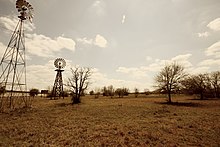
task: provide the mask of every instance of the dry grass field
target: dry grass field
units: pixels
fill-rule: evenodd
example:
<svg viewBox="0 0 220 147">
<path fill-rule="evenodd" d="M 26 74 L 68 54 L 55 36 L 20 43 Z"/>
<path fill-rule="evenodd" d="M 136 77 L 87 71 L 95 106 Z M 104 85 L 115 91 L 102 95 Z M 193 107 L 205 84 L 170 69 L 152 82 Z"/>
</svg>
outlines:
<svg viewBox="0 0 220 147">
<path fill-rule="evenodd" d="M 176 102 L 172 105 L 165 104 L 166 100 L 163 98 L 149 97 L 136 98 L 132 97 L 118 98 L 100 97 L 97 99 L 91 96 L 82 97 L 82 103 L 77 105 L 70 105 L 70 98 L 55 100 L 50 100 L 45 98 L 35 97 L 33 107 L 27 111 L 21 110 L 16 112 L 0 114 L 0 146 L 216 146 L 220 146 L 220 100 L 193 100 L 188 97 L 181 96 L 172 98 Z"/>
</svg>

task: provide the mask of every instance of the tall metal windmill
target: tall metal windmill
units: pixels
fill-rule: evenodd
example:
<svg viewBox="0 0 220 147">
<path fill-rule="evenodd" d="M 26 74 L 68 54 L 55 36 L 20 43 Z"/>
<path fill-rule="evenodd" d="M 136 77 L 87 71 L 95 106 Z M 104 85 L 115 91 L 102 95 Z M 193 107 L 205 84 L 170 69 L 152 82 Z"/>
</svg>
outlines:
<svg viewBox="0 0 220 147">
<path fill-rule="evenodd" d="M 57 58 L 54 62 L 54 64 L 57 69 L 55 70 L 57 73 L 56 75 L 54 84 L 52 94 L 53 99 L 57 99 L 57 97 L 62 97 L 60 96 L 64 97 L 63 92 L 63 87 L 62 72 L 65 71 L 61 69 L 63 68 L 67 65 L 66 64 L 65 60 L 61 58 Z"/>
<path fill-rule="evenodd" d="M 0 86 L 1 90 L 0 94 L 0 110 L 4 109 L 4 107 L 8 107 L 11 109 L 15 109 L 13 108 L 24 106 L 28 106 L 29 104 L 29 99 L 26 92 L 27 91 L 26 80 L 26 69 L 25 48 L 24 27 L 24 21 L 28 19 L 31 23 L 33 16 L 33 8 L 31 4 L 25 0 L 17 0 L 16 3 L 16 7 L 19 13 L 19 17 L 18 15 L 19 20 L 12 35 L 4 54 L 1 60 L 0 65 Z"/>
</svg>

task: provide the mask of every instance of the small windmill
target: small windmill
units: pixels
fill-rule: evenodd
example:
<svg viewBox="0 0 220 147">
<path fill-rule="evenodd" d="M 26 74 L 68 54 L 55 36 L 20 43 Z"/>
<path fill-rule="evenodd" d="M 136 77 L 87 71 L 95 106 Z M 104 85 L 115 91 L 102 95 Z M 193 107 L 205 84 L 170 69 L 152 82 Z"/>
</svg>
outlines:
<svg viewBox="0 0 220 147">
<path fill-rule="evenodd" d="M 25 20 L 29 20 L 31 23 L 33 16 L 33 8 L 31 4 L 25 0 L 17 0 L 16 3 L 16 7 L 20 15 L 18 16 L 19 20 L 12 35 L 8 45 L 2 58 L 0 62 L 0 86 L 1 90 L 0 95 L 0 110 L 4 109 L 4 107 L 8 107 L 11 109 L 22 106 L 22 104 L 25 104 L 25 106 L 29 106 L 29 99 L 27 96 L 26 75 L 26 66 L 25 51 L 25 47 L 24 28 L 23 30 Z"/>
<path fill-rule="evenodd" d="M 64 97 L 63 92 L 63 87 L 62 72 L 65 70 L 61 70 L 66 66 L 66 63 L 64 59 L 62 58 L 57 58 L 54 62 L 54 64 L 57 69 L 55 70 L 57 73 L 56 75 L 54 84 L 52 93 L 52 97 L 55 99 L 57 99 L 57 97 L 62 97 L 60 96 Z"/>
</svg>

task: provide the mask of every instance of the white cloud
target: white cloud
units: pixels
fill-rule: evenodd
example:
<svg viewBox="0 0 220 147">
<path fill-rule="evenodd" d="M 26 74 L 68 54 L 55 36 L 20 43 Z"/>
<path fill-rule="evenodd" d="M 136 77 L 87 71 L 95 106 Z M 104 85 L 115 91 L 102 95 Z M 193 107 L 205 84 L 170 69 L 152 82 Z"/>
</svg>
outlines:
<svg viewBox="0 0 220 147">
<path fill-rule="evenodd" d="M 92 45 L 92 44 L 100 47 L 103 48 L 107 47 L 107 40 L 102 36 L 98 34 L 97 34 L 95 38 L 93 39 L 87 39 L 86 37 L 82 38 L 78 38 L 77 41 L 83 44 L 87 44 Z"/>
<path fill-rule="evenodd" d="M 14 30 L 18 22 L 18 19 L 14 18 L 6 17 L 0 17 L 0 23 L 3 24 L 5 28 L 11 31 L 15 31 Z"/>
<path fill-rule="evenodd" d="M 6 29 L 10 31 L 14 31 L 15 28 L 18 23 L 19 19 L 15 17 L 12 17 L 9 16 L 5 17 L 0 17 L 0 24 L 2 24 Z M 35 28 L 34 24 L 26 23 L 24 23 L 24 29 L 25 31 L 30 32 L 34 30 Z"/>
<path fill-rule="evenodd" d="M 182 65 L 186 68 L 192 67 L 192 63 L 189 60 L 189 58 L 193 55 L 191 54 L 185 54 L 183 55 L 178 55 L 174 57 L 169 60 L 165 60 L 155 59 L 155 62 L 145 67 L 148 70 L 153 72 L 157 72 L 161 70 L 161 68 L 165 66 L 167 64 L 174 63 L 172 62 L 177 62 L 177 63 Z"/>
<path fill-rule="evenodd" d="M 85 44 L 93 44 L 93 39 L 88 39 L 85 37 L 83 38 L 78 38 L 77 41 L 82 43 Z"/>
<path fill-rule="evenodd" d="M 216 31 L 220 31 L 220 18 L 216 18 L 216 19 L 210 22 L 207 26 L 208 27 L 213 30 Z"/>
<path fill-rule="evenodd" d="M 49 37 L 42 35 L 32 34 L 28 34 L 26 35 L 27 37 L 26 42 L 26 46 L 28 53 L 42 57 L 53 57 L 55 53 L 60 51 L 63 49 L 67 49 L 73 51 L 75 51 L 75 46 L 76 44 L 73 39 L 62 37 L 61 36 L 54 39 L 52 39 Z"/>
<path fill-rule="evenodd" d="M 61 37 L 57 37 L 57 41 L 60 47 L 60 48 L 64 48 L 68 49 L 72 51 L 75 51 L 75 47 L 76 43 L 74 42 L 75 41 L 69 38 Z"/>
<path fill-rule="evenodd" d="M 185 61 L 189 59 L 192 55 L 193 54 L 186 54 L 182 55 L 178 55 L 170 59 L 173 61 L 181 61 L 179 62 L 184 61 Z"/>
<path fill-rule="evenodd" d="M 125 23 L 126 15 L 124 15 L 123 14 L 121 23 L 124 24 Z"/>
<path fill-rule="evenodd" d="M 217 58 L 220 58 L 220 41 L 219 41 L 215 43 L 209 47 L 205 50 L 205 54 L 208 56 L 213 56 Z"/>
<path fill-rule="evenodd" d="M 204 32 L 202 33 L 197 33 L 198 37 L 203 38 L 205 38 L 211 35 L 210 34 L 209 32 Z"/>
<path fill-rule="evenodd" d="M 193 55 L 191 54 L 185 54 L 183 55 L 179 55 L 175 57 L 174 57 L 170 60 L 174 61 L 178 62 L 177 63 L 182 65 L 187 68 L 192 66 L 191 61 L 190 63 L 189 58 Z"/>
<path fill-rule="evenodd" d="M 189 54 L 185 54 L 183 55 L 179 55 L 174 57 L 169 60 L 163 60 L 157 59 L 153 61 L 155 62 L 148 65 L 139 67 L 120 67 L 119 67 L 116 71 L 133 77 L 137 79 L 141 79 L 146 78 L 151 79 L 147 76 L 150 74 L 152 75 L 152 73 L 159 72 L 165 65 L 173 62 L 177 62 L 177 63 L 182 65 L 187 69 L 191 68 L 192 66 L 191 61 L 190 63 L 189 58 L 193 55 Z"/>
<path fill-rule="evenodd" d="M 153 63 L 150 64 L 145 66 L 135 67 L 118 67 L 117 72 L 125 74 L 125 78 L 127 76 L 131 77 L 136 80 L 146 79 L 146 84 L 147 82 L 149 86 L 153 81 L 153 75 L 154 75 L 158 72 L 167 64 L 174 62 L 174 61 L 182 65 L 187 69 L 191 68 L 192 66 L 191 61 L 190 63 L 189 58 L 193 55 L 189 54 L 185 54 L 183 55 L 179 55 L 174 57 L 169 60 L 165 60 L 155 59 Z"/>
<path fill-rule="evenodd" d="M 94 44 L 102 48 L 105 48 L 107 45 L 107 40 L 102 36 L 98 34 L 97 33 Z"/>
<path fill-rule="evenodd" d="M 197 65 L 202 66 L 209 66 L 220 65 L 220 59 L 207 59 L 202 61 Z"/>
</svg>

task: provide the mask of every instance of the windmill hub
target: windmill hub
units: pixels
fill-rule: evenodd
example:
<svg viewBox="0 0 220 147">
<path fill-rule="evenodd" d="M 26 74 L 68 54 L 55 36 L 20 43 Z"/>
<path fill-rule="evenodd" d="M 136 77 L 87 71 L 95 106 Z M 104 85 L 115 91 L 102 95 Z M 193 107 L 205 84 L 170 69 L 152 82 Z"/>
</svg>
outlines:
<svg viewBox="0 0 220 147">
<path fill-rule="evenodd" d="M 64 59 L 62 58 L 57 58 L 54 62 L 54 66 L 59 69 L 64 68 L 66 65 L 66 63 Z"/>
</svg>

